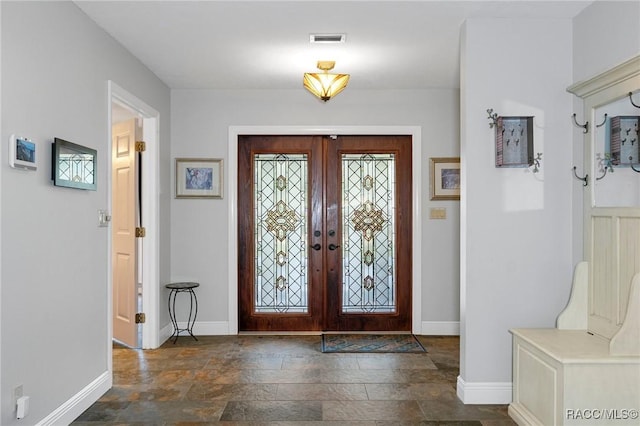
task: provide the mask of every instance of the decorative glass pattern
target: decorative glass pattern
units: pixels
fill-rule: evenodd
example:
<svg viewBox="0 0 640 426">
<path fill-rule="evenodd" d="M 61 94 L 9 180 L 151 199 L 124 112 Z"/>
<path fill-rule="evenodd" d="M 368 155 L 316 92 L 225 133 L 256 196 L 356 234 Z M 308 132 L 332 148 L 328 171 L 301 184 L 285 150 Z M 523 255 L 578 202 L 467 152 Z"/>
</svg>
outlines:
<svg viewBox="0 0 640 426">
<path fill-rule="evenodd" d="M 396 313 L 395 243 L 395 159 L 393 154 L 342 154 L 342 242 L 343 266 L 342 313 Z"/>
<path fill-rule="evenodd" d="M 254 179 L 255 267 L 254 288 L 256 313 L 306 313 L 308 309 L 308 282 L 307 203 L 308 171 L 306 154 L 255 154 L 254 159 Z"/>
<path fill-rule="evenodd" d="M 61 153 L 59 160 L 59 174 L 60 179 L 73 182 L 90 183 L 94 183 L 94 156 L 90 154 L 69 154 Z"/>
</svg>

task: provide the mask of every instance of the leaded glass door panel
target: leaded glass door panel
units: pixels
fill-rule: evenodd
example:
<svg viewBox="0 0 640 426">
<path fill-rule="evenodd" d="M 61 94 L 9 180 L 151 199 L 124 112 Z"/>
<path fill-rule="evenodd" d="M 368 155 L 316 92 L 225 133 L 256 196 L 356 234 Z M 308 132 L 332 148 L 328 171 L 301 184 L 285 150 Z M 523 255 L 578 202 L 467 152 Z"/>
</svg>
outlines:
<svg viewBox="0 0 640 426">
<path fill-rule="evenodd" d="M 323 313 L 322 272 L 323 250 L 310 247 L 321 243 L 321 236 L 312 236 L 322 231 L 322 209 L 317 200 L 322 198 L 322 138 L 303 136 L 240 136 L 238 143 L 238 208 L 239 242 L 238 270 L 239 282 L 239 329 L 246 331 L 309 331 L 322 329 Z"/>
<path fill-rule="evenodd" d="M 240 136 L 239 141 L 239 266 L 239 330 L 272 331 L 369 330 L 410 331 L 411 315 L 411 141 L 410 137 L 380 136 L 343 136 L 339 137 L 301 136 Z"/>
<path fill-rule="evenodd" d="M 411 257 L 411 138 L 407 136 L 340 136 L 327 142 L 326 186 L 327 223 L 329 237 L 327 255 L 327 313 L 325 319 L 325 331 L 411 331 Z M 338 247 L 332 251 L 331 243 Z M 330 236 L 335 229 L 335 237 Z"/>
</svg>

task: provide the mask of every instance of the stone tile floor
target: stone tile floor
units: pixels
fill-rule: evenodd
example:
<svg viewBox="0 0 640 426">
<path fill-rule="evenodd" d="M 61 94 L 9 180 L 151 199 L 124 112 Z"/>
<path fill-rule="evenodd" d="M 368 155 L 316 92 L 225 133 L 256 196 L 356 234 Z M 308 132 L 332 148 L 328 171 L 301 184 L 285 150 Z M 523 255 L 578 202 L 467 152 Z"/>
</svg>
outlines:
<svg viewBox="0 0 640 426">
<path fill-rule="evenodd" d="M 196 425 L 222 423 L 236 425 L 348 425 L 374 426 L 390 425 L 504 426 L 516 424 L 508 417 L 506 405 L 463 405 L 456 396 L 456 380 L 458 375 L 459 341 L 458 337 L 439 337 L 417 336 L 429 353 L 413 354 L 324 354 L 320 352 L 321 336 L 241 336 L 202 336 L 195 341 L 189 337 L 180 337 L 175 345 L 169 341 L 157 350 L 134 350 L 114 345 L 113 357 L 114 387 L 75 421 L 74 425 Z"/>
</svg>

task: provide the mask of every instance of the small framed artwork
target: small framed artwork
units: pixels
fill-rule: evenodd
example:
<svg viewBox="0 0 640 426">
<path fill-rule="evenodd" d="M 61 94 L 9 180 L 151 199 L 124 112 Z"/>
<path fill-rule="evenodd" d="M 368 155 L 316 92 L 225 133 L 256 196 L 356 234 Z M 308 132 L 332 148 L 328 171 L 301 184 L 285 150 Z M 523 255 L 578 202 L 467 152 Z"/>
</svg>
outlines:
<svg viewBox="0 0 640 426">
<path fill-rule="evenodd" d="M 447 157 L 445 158 L 430 158 L 430 200 L 460 200 L 460 157 Z"/>
<path fill-rule="evenodd" d="M 9 146 L 9 163 L 11 167 L 21 169 L 34 171 L 37 170 L 36 157 L 36 144 L 30 139 L 18 136 L 12 134 L 10 137 Z"/>
<path fill-rule="evenodd" d="M 97 150 L 58 138 L 54 138 L 52 146 L 52 174 L 51 178 L 55 186 L 86 190 L 97 190 Z"/>
<path fill-rule="evenodd" d="M 222 190 L 222 173 L 223 159 L 201 158 L 176 158 L 176 198 L 206 198 L 221 199 L 223 195 Z"/>
<path fill-rule="evenodd" d="M 534 164 L 533 151 L 533 117 L 528 117 L 498 117 L 496 129 L 496 167 L 528 167 Z"/>
</svg>

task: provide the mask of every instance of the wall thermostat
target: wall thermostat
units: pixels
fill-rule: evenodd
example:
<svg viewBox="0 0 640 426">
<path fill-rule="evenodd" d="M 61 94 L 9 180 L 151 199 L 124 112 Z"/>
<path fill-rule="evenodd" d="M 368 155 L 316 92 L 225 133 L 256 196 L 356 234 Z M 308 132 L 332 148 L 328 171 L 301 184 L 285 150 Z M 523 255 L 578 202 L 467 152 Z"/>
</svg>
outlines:
<svg viewBox="0 0 640 426">
<path fill-rule="evenodd" d="M 27 170 L 37 170 L 36 159 L 36 143 L 29 139 L 11 134 L 9 142 L 9 163 L 11 167 Z"/>
</svg>

